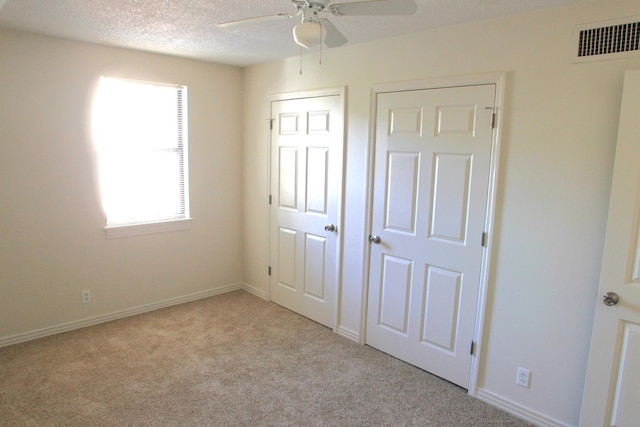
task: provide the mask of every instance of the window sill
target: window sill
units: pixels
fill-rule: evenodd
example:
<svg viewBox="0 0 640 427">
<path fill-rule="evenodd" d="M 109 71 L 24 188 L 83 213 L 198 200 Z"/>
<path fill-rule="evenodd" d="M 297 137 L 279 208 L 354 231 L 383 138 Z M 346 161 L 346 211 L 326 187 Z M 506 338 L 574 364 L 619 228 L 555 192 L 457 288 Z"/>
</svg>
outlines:
<svg viewBox="0 0 640 427">
<path fill-rule="evenodd" d="M 153 234 L 173 231 L 191 229 L 192 220 L 190 218 L 186 219 L 181 219 L 147 223 L 119 225 L 114 225 L 106 226 L 104 230 L 107 239 L 120 238 L 141 235 Z"/>
</svg>

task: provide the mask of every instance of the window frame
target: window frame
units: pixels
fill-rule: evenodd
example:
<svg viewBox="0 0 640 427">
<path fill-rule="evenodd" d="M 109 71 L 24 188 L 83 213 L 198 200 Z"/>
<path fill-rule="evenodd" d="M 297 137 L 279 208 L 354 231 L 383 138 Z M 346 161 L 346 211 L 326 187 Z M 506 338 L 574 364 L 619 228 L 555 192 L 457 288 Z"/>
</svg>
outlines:
<svg viewBox="0 0 640 427">
<path fill-rule="evenodd" d="M 116 225 L 108 225 L 104 227 L 105 233 L 107 239 L 128 237 L 132 236 L 153 234 L 174 231 L 191 229 L 192 223 L 192 218 L 185 218 L 183 219 L 173 219 L 169 220 L 140 223 L 136 223 Z"/>
<path fill-rule="evenodd" d="M 118 81 L 149 86 L 159 86 L 165 88 L 175 88 L 177 96 L 176 117 L 178 122 L 177 131 L 177 148 L 164 148 L 152 147 L 148 151 L 160 151 L 179 152 L 179 171 L 180 213 L 163 217 L 134 220 L 129 222 L 125 221 L 109 221 L 108 215 L 104 229 L 106 238 L 108 239 L 151 234 L 190 229 L 192 224 L 192 219 L 190 214 L 189 181 L 188 121 L 187 108 L 188 104 L 187 85 L 144 81 L 108 76 L 100 76 L 100 82 L 107 80 Z"/>
</svg>

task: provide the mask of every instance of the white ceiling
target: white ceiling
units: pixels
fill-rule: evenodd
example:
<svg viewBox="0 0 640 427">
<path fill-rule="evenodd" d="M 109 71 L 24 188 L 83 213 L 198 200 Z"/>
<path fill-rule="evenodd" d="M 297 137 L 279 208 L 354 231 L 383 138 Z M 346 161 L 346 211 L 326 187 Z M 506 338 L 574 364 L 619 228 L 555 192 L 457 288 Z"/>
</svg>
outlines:
<svg viewBox="0 0 640 427">
<path fill-rule="evenodd" d="M 244 66 L 297 55 L 300 49 L 292 40 L 292 27 L 299 22 L 292 19 L 249 24 L 222 29 L 215 26 L 218 22 L 279 13 L 296 13 L 289 0 L 23 0 L 0 0 L 0 28 L 21 30 L 83 41 L 174 55 L 233 65 Z M 409 16 L 388 16 L 330 17 L 331 21 L 347 38 L 351 44 L 400 35 L 432 28 L 454 25 L 592 0 L 415 0 L 418 5 L 417 14 Z M 323 3 L 343 3 L 347 0 L 318 0 Z"/>
</svg>

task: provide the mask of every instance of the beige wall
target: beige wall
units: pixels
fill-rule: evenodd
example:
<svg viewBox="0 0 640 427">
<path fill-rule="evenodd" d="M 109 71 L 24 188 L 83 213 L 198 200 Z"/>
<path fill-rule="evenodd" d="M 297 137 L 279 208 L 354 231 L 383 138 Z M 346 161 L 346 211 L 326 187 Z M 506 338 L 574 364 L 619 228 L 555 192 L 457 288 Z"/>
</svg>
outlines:
<svg viewBox="0 0 640 427">
<path fill-rule="evenodd" d="M 241 235 L 242 129 L 242 71 L 237 68 L 6 31 L 0 31 L 0 297 L 0 339 L 58 325 L 138 307 L 241 282 Z M 104 234 L 105 216 L 101 209 L 96 177 L 95 157 L 90 136 L 92 96 L 100 75 L 188 85 L 188 93 L 192 230 L 106 240 Z M 81 304 L 82 289 L 90 289 L 94 298 L 91 304 Z"/>
<path fill-rule="evenodd" d="M 578 423 L 598 280 L 624 70 L 640 68 L 640 58 L 572 64 L 570 54 L 573 25 L 638 14 L 637 0 L 601 0 L 538 13 L 425 32 L 385 41 L 343 47 L 323 52 L 323 65 L 318 66 L 316 53 L 304 56 L 303 74 L 299 76 L 298 57 L 246 68 L 244 79 L 244 265 L 245 283 L 266 291 L 268 287 L 267 182 L 268 134 L 265 123 L 268 94 L 341 86 L 348 87 L 345 224 L 343 229 L 345 259 L 342 275 L 339 328 L 347 332 L 362 333 L 364 248 L 368 230 L 364 229 L 366 209 L 366 181 L 371 86 L 380 83 L 505 71 L 507 77 L 495 232 L 478 395 L 540 423 L 558 425 Z M 531 389 L 515 386 L 516 367 L 523 366 L 532 371 Z"/>
</svg>

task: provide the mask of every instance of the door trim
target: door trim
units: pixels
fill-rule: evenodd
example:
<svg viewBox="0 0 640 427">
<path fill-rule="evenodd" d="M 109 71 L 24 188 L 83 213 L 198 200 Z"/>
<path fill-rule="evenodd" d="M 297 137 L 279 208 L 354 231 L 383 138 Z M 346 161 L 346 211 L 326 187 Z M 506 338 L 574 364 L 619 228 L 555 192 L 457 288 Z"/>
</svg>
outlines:
<svg viewBox="0 0 640 427">
<path fill-rule="evenodd" d="M 373 85 L 371 89 L 370 106 L 371 104 L 366 176 L 367 183 L 366 202 L 366 213 L 363 234 L 365 241 L 371 230 L 373 207 L 373 181 L 377 107 L 377 95 L 381 93 L 483 85 L 488 84 L 495 84 L 496 88 L 495 105 L 494 105 L 496 116 L 492 141 L 487 207 L 485 221 L 485 231 L 489 234 L 482 257 L 474 336 L 475 347 L 471 362 L 468 395 L 476 396 L 478 386 L 477 382 L 481 359 L 483 355 L 483 334 L 485 326 L 486 307 L 492 257 L 494 237 L 494 222 L 498 185 L 501 138 L 503 124 L 504 102 L 504 92 L 506 73 L 490 73 L 476 75 L 447 77 L 424 80 L 386 83 Z M 360 333 L 360 344 L 365 344 L 369 286 L 369 273 L 371 257 L 370 243 L 365 242 L 363 270 L 362 305 Z"/>
<path fill-rule="evenodd" d="M 268 138 L 267 157 L 267 180 L 265 200 L 269 203 L 268 199 L 271 192 L 271 175 L 272 171 L 271 156 L 273 142 L 272 138 L 270 121 L 274 119 L 272 113 L 272 102 L 329 96 L 339 96 L 341 112 L 343 122 L 342 149 L 338 154 L 338 168 L 342 174 L 342 179 L 337 191 L 337 209 L 338 213 L 336 223 L 338 230 L 338 239 L 336 255 L 336 264 L 335 281 L 336 285 L 334 305 L 334 332 L 337 332 L 339 321 L 339 313 L 342 288 L 342 257 L 344 241 L 344 215 L 343 208 L 344 204 L 345 168 L 344 160 L 346 147 L 347 124 L 346 107 L 347 90 L 346 86 L 272 94 L 267 96 L 267 109 L 266 114 Z M 265 271 L 270 263 L 272 254 L 271 247 L 271 227 L 272 223 L 271 212 L 271 207 L 268 203 L 267 238 L 267 265 Z M 271 277 L 267 275 L 266 300 L 271 302 Z"/>
</svg>

